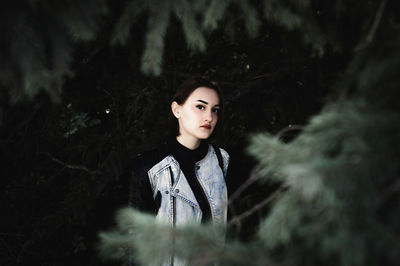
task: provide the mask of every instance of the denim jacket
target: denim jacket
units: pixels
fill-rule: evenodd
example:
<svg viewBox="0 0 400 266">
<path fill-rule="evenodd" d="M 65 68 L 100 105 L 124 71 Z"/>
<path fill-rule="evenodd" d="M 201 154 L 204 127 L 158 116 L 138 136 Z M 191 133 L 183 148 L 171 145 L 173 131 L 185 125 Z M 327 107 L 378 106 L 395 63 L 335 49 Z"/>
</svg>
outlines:
<svg viewBox="0 0 400 266">
<path fill-rule="evenodd" d="M 199 205 L 184 175 L 179 166 L 178 162 L 172 155 L 168 155 L 149 169 L 147 173 L 151 186 L 152 194 L 154 200 L 161 195 L 161 202 L 157 212 L 156 219 L 161 222 L 165 222 L 174 225 L 180 225 L 192 222 L 200 222 L 202 217 L 202 213 Z M 212 146 L 208 144 L 208 151 L 205 157 L 195 164 L 195 173 L 198 181 L 201 186 L 210 205 L 212 220 L 214 224 L 225 224 L 227 219 L 227 189 L 225 179 L 229 161 L 229 156 L 225 150 L 220 149 L 223 163 L 223 169 L 220 167 L 216 153 Z"/>
<path fill-rule="evenodd" d="M 156 214 L 156 218 L 159 222 L 174 225 L 183 225 L 189 223 L 200 223 L 202 218 L 202 212 L 189 184 L 180 168 L 179 163 L 170 153 L 167 144 L 154 150 L 141 155 L 134 160 L 133 169 L 133 179 L 131 183 L 130 194 L 130 205 L 140 210 Z M 211 213 L 211 217 L 214 224 L 226 224 L 227 218 L 227 187 L 225 182 L 225 178 L 227 171 L 230 157 L 227 152 L 220 148 L 222 165 L 220 165 L 217 155 L 213 146 L 208 144 L 208 150 L 205 156 L 195 164 L 195 174 L 199 183 L 201 186 L 210 205 Z M 178 266 L 188 264 L 184 261 L 176 258 L 172 255 L 170 259 L 161 264 Z"/>
</svg>

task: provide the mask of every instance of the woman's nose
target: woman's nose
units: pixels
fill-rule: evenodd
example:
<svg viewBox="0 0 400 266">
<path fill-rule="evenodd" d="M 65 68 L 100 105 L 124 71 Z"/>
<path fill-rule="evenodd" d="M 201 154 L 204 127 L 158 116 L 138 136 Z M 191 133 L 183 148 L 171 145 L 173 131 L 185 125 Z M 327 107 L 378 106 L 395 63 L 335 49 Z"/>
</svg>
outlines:
<svg viewBox="0 0 400 266">
<path fill-rule="evenodd" d="M 204 116 L 205 121 L 211 122 L 213 118 L 212 115 L 212 111 L 208 111 L 206 112 L 205 113 L 205 118 Z"/>
</svg>

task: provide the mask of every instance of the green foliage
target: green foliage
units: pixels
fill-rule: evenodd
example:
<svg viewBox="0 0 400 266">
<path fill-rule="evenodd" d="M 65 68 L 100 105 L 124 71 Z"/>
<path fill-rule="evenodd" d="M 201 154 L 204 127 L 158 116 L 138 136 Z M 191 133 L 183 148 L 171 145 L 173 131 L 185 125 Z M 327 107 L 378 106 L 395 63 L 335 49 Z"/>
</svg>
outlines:
<svg viewBox="0 0 400 266">
<path fill-rule="evenodd" d="M 224 265 L 398 265 L 400 258 L 396 248 L 400 222 L 397 210 L 399 206 L 398 99 L 399 40 L 396 1 L 288 1 L 203 1 L 168 1 L 169 18 L 158 24 L 160 14 L 156 13 L 156 1 L 127 1 L 121 13 L 117 2 L 110 2 L 110 20 L 101 20 L 104 9 L 91 1 L 52 3 L 45 1 L 31 1 L 23 7 L 0 8 L 3 34 L 0 67 L 1 96 L 0 117 L 5 124 L 0 143 L 2 154 L 2 190 L 1 205 L 3 226 L 1 257 L 4 265 L 65 265 L 64 257 L 72 265 L 100 265 L 92 251 L 96 233 L 110 227 L 112 214 L 117 207 L 126 204 L 126 170 L 134 155 L 164 140 L 168 100 L 180 81 L 194 73 L 207 75 L 221 83 L 226 96 L 226 133 L 219 143 L 236 151 L 230 154 L 239 157 L 246 133 L 266 131 L 278 134 L 260 134 L 252 138 L 251 152 L 259 162 L 259 175 L 264 183 L 253 185 L 235 204 L 238 215 L 270 196 L 269 182 L 280 183 L 286 190 L 272 205 L 261 209 L 241 222 L 241 235 L 245 234 L 246 243 L 230 239 L 223 245 L 218 241 L 216 229 L 209 225 L 193 226 L 168 230 L 148 216 L 129 210 L 118 221 L 126 219 L 127 223 L 104 235 L 104 257 L 126 260 L 130 255 L 143 263 L 160 261 L 171 252 L 171 237 L 179 238 L 174 253 L 197 266 L 217 261 Z M 156 54 L 162 55 L 153 66 L 160 65 L 160 77 L 143 76 L 140 71 L 146 37 L 154 25 L 164 37 L 154 36 Z M 30 103 L 7 105 L 8 93 L 16 101 L 45 90 L 41 84 L 51 84 L 49 92 L 59 96 L 65 80 L 72 72 L 73 63 L 75 75 L 66 85 L 61 105 L 52 105 L 43 94 Z M 289 124 L 304 123 L 306 117 L 316 112 L 331 85 L 333 93 L 319 115 L 313 117 L 297 138 L 289 143 L 300 127 L 285 127 Z M 192 43 L 203 36 L 207 52 L 193 53 L 202 49 L 188 46 L 188 32 L 196 29 Z M 256 39 L 248 39 L 249 29 L 259 27 Z M 377 15 L 383 2 L 387 5 L 380 19 Z M 311 52 L 318 53 L 324 51 L 322 58 L 310 57 Z M 24 93 L 19 84 L 29 84 L 29 89 Z M 108 46 L 110 34 L 113 43 L 124 47 Z M 250 164 L 242 159 L 240 169 Z M 71 102 L 74 110 L 63 108 Z M 192 21 L 185 19 L 185 14 L 193 16 Z M 69 17 L 80 21 L 64 22 Z M 264 17 L 267 3 L 270 13 Z M 246 178 L 247 171 L 237 174 Z"/>
<path fill-rule="evenodd" d="M 316 19 L 320 11 L 313 9 L 309 0 L 299 0 L 301 1 L 293 0 L 284 1 L 268 0 L 264 0 L 263 4 L 264 6 L 264 16 L 267 20 L 282 26 L 290 31 L 297 30 L 301 32 L 303 42 L 312 47 L 316 55 L 321 56 L 323 55 L 326 45 L 325 34 L 321 32 L 320 26 L 318 24 Z"/>
<path fill-rule="evenodd" d="M 259 18 L 258 19 L 256 8 L 250 5 L 248 1 L 238 1 L 238 8 L 243 11 L 243 16 L 246 29 L 250 36 L 253 37 L 257 36 L 260 25 L 261 24 Z"/>
<path fill-rule="evenodd" d="M 148 30 L 146 36 L 146 48 L 143 53 L 141 65 L 141 69 L 144 73 L 149 74 L 159 75 L 161 72 L 161 67 L 164 44 L 164 37 L 169 23 L 170 15 L 169 1 L 157 1 L 157 3 L 154 3 L 148 23 Z"/>
<path fill-rule="evenodd" d="M 67 104 L 67 112 L 63 114 L 62 115 L 62 120 L 60 121 L 60 125 L 63 129 L 66 132 L 62 135 L 66 138 L 67 138 L 79 131 L 81 129 L 97 125 L 101 123 L 102 122 L 98 119 L 91 119 L 87 113 L 79 112 L 74 112 L 71 104 Z"/>
<path fill-rule="evenodd" d="M 109 11 L 109 7 L 105 1 L 86 0 L 86 1 L 59 2 L 43 1 L 24 1 L 19 5 L 2 9 L 1 21 L 5 37 L 2 42 L 0 81 L 4 88 L 10 96 L 13 103 L 25 99 L 31 99 L 42 90 L 48 93 L 54 101 L 58 101 L 65 81 L 73 75 L 71 67 L 75 41 L 86 42 L 99 38 L 99 27 Z M 210 0 L 199 1 L 177 0 L 160 1 L 156 0 L 148 1 L 131 0 L 126 2 L 116 24 L 110 26 L 114 28 L 111 40 L 111 44 L 129 45 L 128 40 L 141 42 L 141 32 L 132 30 L 136 24 L 143 22 L 138 18 L 146 16 L 147 25 L 144 41 L 144 48 L 141 58 L 140 68 L 144 74 L 158 76 L 162 73 L 165 42 L 165 38 L 173 16 L 181 22 L 183 32 L 188 49 L 193 52 L 204 52 L 206 48 L 206 36 L 218 28 L 224 28 L 228 34 L 234 34 L 237 30 L 239 23 L 244 22 L 244 27 L 249 36 L 254 37 L 258 35 L 262 21 L 260 4 L 249 1 L 218 1 Z M 288 1 L 284 2 L 264 0 L 264 16 L 267 20 L 291 30 L 295 29 L 304 32 L 303 39 L 307 44 L 311 45 L 318 54 L 322 55 L 326 41 L 316 23 L 314 12 L 310 11 L 310 1 Z M 221 23 L 225 19 L 226 23 Z"/>
<path fill-rule="evenodd" d="M 73 40 L 82 41 L 87 41 L 92 40 L 95 38 L 98 31 L 98 21 L 100 17 L 106 15 L 108 12 L 108 8 L 104 0 L 97 1 L 95 0 L 91 0 L 87 1 L 77 1 L 73 2 L 67 1 L 63 3 L 58 2 L 42 1 L 33 8 L 38 9 L 45 14 L 52 14 L 61 27 L 65 28 Z"/>
<path fill-rule="evenodd" d="M 382 54 L 383 49 L 382 44 L 377 43 L 368 49 L 357 54 L 342 81 L 340 91 L 347 92 L 350 88 L 343 85 L 352 86 L 353 93 L 341 96 L 325 106 L 319 115 L 315 116 L 295 140 L 287 144 L 281 142 L 275 137 L 264 135 L 255 136 L 248 150 L 259 160 L 262 174 L 268 179 L 273 178 L 288 187 L 287 193 L 276 202 L 271 212 L 260 227 L 259 236 L 270 248 L 285 247 L 287 252 L 293 255 L 296 261 L 306 261 L 310 264 L 318 264 L 317 257 L 325 266 L 333 257 L 336 261 L 331 265 L 376 265 L 380 259 L 392 265 L 398 264 L 398 257 L 393 256 L 391 250 L 398 233 L 397 219 L 390 209 L 391 204 L 387 201 L 389 190 L 392 197 L 398 198 L 398 192 L 390 189 L 396 182 L 400 164 L 399 136 L 398 132 L 400 123 L 399 108 L 392 100 L 394 96 L 394 87 L 398 87 L 399 83 L 393 71 L 400 61 L 400 55 L 397 49 L 390 50 L 390 56 Z M 384 30 L 391 25 L 383 24 Z M 377 85 L 380 89 L 378 98 Z M 397 38 L 395 33 L 392 38 Z"/>
<path fill-rule="evenodd" d="M 230 1 L 224 1 L 212 0 L 205 12 L 203 23 L 203 28 L 207 30 L 213 30 L 217 29 L 219 21 L 222 19 Z"/>
<path fill-rule="evenodd" d="M 400 121 L 398 110 L 384 111 L 374 108 L 374 103 L 357 100 L 342 101 L 329 105 L 317 116 L 312 119 L 310 123 L 294 142 L 287 144 L 281 143 L 271 137 L 260 136 L 255 138 L 249 149 L 253 155 L 260 159 L 260 165 L 265 173 L 271 172 L 288 187 L 287 193 L 277 201 L 270 214 L 260 227 L 259 236 L 267 246 L 272 248 L 283 246 L 290 248 L 287 252 L 296 254 L 296 260 L 310 260 L 314 257 L 327 261 L 336 256 L 336 265 L 374 265 L 378 258 L 390 258 L 390 249 L 397 234 L 393 216 L 386 222 L 378 214 L 383 212 L 385 207 L 382 203 L 388 190 L 396 179 L 399 165 L 399 151 L 396 147 L 400 141 L 397 132 Z M 295 245 L 299 241 L 303 245 Z"/>
<path fill-rule="evenodd" d="M 0 22 L 3 35 L 0 54 L 0 83 L 9 95 L 10 99 L 13 103 L 26 99 L 31 99 L 41 91 L 45 91 L 53 101 L 59 101 L 65 79 L 72 76 L 71 66 L 72 62 L 73 41 L 90 40 L 97 35 L 97 19 L 107 11 L 104 1 L 87 0 L 89 1 L 65 1 L 56 3 L 52 1 L 21 1 L 10 5 L 3 3 L 0 9 Z"/>
<path fill-rule="evenodd" d="M 136 140 L 133 142 L 141 144 L 140 150 L 152 149 L 156 143 L 160 143 L 166 136 L 168 126 L 167 121 L 167 116 L 169 105 L 170 94 L 163 84 L 158 87 L 146 87 L 137 86 L 137 84 L 132 84 L 128 96 L 129 101 L 126 107 L 127 125 L 127 134 L 130 138 Z"/>
<path fill-rule="evenodd" d="M 166 1 L 149 1 L 138 3 L 132 1 L 127 4 L 114 32 L 112 43 L 116 43 L 125 44 L 129 36 L 129 31 L 139 15 L 143 12 L 148 12 L 149 16 L 147 21 L 148 27 L 145 38 L 145 47 L 141 62 L 141 69 L 143 73 L 158 76 L 162 73 L 162 60 L 164 52 L 164 40 L 167 29 L 170 24 L 171 15 L 174 15 L 181 22 L 188 49 L 194 52 L 204 52 L 206 48 L 206 39 L 205 30 L 211 31 L 216 29 L 218 21 L 222 19 L 230 1 L 198 1 L 176 0 L 170 0 Z M 260 23 L 255 8 L 246 1 L 234 1 L 233 3 L 238 6 L 240 11 L 243 12 L 243 17 L 246 24 L 247 32 L 252 36 L 256 36 Z"/>
<path fill-rule="evenodd" d="M 131 27 L 141 13 L 144 12 L 146 7 L 145 2 L 134 1 L 130 1 L 125 4 L 124 11 L 115 27 L 111 41 L 112 44 L 115 45 L 117 44 L 124 45 L 126 44 L 130 36 Z"/>
<path fill-rule="evenodd" d="M 218 261 L 223 263 L 220 265 L 232 265 L 228 263 L 236 263 L 236 265 L 249 265 L 248 257 L 248 247 L 244 247 L 236 243 L 226 244 L 223 242 L 225 228 L 212 226 L 211 224 L 202 225 L 192 224 L 173 229 L 168 225 L 157 222 L 153 215 L 143 214 L 131 208 L 125 208 L 118 211 L 116 219 L 117 225 L 114 231 L 100 233 L 99 253 L 106 259 L 120 260 L 123 259 L 127 260 L 133 258 L 142 265 L 159 265 L 163 262 L 168 261 L 173 252 L 176 261 L 180 258 L 189 258 L 191 265 L 207 265 Z M 261 262 L 262 256 L 256 260 Z M 176 244 L 171 245 L 172 241 Z M 153 247 L 149 248 L 148 244 Z"/>
<path fill-rule="evenodd" d="M 400 64 L 400 53 L 398 47 L 398 27 L 394 27 L 394 9 L 385 9 L 385 18 L 378 13 L 385 8 L 386 0 L 381 3 L 367 5 L 363 11 L 373 18 L 369 25 L 379 25 L 378 31 L 371 27 L 358 43 L 354 43 L 352 59 L 336 84 L 334 93 L 319 114 L 314 116 L 295 139 L 287 143 L 280 139 L 290 128 L 283 130 L 276 136 L 264 133 L 253 136 L 248 150 L 258 161 L 258 173 L 265 182 L 278 182 L 286 190 L 274 202 L 268 215 L 264 217 L 258 229 L 256 237 L 249 243 L 239 243 L 229 239 L 225 245 L 218 245 L 218 240 L 206 233 L 215 230 L 210 225 L 184 228 L 168 228 L 158 224 L 137 211 L 126 209 L 117 221 L 119 225 L 117 232 L 102 234 L 102 250 L 115 250 L 122 247 L 132 247 L 134 256 L 144 265 L 155 262 L 154 255 L 160 255 L 158 262 L 165 260 L 170 251 L 193 265 L 206 265 L 212 261 L 225 265 L 379 265 L 397 265 L 400 261 L 399 255 L 395 252 L 399 235 L 399 216 L 397 211 L 400 198 L 398 176 L 400 169 L 400 111 L 395 94 L 400 84 L 396 73 Z M 294 29 L 304 25 L 303 37 L 306 42 L 317 41 L 322 35 L 313 30 L 318 28 L 315 21 L 308 20 L 307 1 L 302 5 L 290 6 L 304 12 L 297 16 L 295 12 L 282 11 L 285 28 Z M 172 236 L 180 239 L 171 251 Z M 361 22 L 360 27 L 361 32 L 367 27 Z M 113 259 L 124 258 L 121 254 Z M 149 250 L 154 252 L 150 257 Z"/>
<path fill-rule="evenodd" d="M 198 16 L 197 12 L 202 12 L 204 7 L 200 9 L 189 5 L 190 2 L 180 1 L 178 8 L 176 11 L 176 15 L 182 23 L 184 33 L 188 48 L 193 51 L 197 51 L 204 52 L 206 47 L 206 42 L 205 37 L 198 22 L 194 19 Z"/>
</svg>

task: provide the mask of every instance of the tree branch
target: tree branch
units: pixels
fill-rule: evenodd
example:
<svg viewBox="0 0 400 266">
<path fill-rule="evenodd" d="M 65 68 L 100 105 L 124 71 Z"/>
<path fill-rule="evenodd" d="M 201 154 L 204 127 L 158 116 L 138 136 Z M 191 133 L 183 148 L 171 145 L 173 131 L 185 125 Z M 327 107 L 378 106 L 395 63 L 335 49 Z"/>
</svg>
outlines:
<svg viewBox="0 0 400 266">
<path fill-rule="evenodd" d="M 373 39 L 380 23 L 381 21 L 382 15 L 386 5 L 387 1 L 388 0 L 384 0 L 381 2 L 376 15 L 370 31 L 366 39 L 367 43 L 373 42 L 372 41 Z"/>
<path fill-rule="evenodd" d="M 286 77 L 291 73 L 289 67 L 284 67 L 274 72 L 266 73 L 247 79 L 247 80 L 231 82 L 232 81 L 218 81 L 218 85 L 224 88 L 224 89 L 228 88 L 225 98 L 227 102 L 232 102 L 236 101 L 240 99 L 248 94 L 254 93 L 261 94 L 267 94 L 269 95 L 274 93 L 274 89 L 270 86 Z M 190 74 L 174 71 L 173 74 L 181 78 L 188 78 L 191 76 Z"/>
<path fill-rule="evenodd" d="M 246 211 L 238 216 L 235 216 L 235 217 L 231 219 L 230 224 L 235 224 L 239 226 L 241 225 L 241 221 L 251 215 L 255 212 L 259 210 L 265 206 L 269 203 L 278 198 L 282 193 L 282 192 L 286 190 L 286 186 L 282 186 L 271 195 L 262 201 L 257 204 L 252 208 L 250 210 Z"/>
<path fill-rule="evenodd" d="M 45 152 L 47 153 L 41 153 L 47 155 L 50 159 L 66 168 L 77 170 L 81 170 L 86 172 L 90 174 L 91 175 L 98 175 L 102 174 L 102 172 L 98 170 L 92 170 L 87 167 L 83 165 L 75 165 L 66 163 L 56 158 L 49 153 Z"/>
<path fill-rule="evenodd" d="M 231 205 L 236 198 L 238 198 L 242 192 L 246 189 L 256 181 L 258 180 L 258 179 L 256 175 L 256 170 L 253 170 L 251 173 L 249 178 L 241 185 L 240 185 L 230 197 L 228 203 L 228 205 Z"/>
<path fill-rule="evenodd" d="M 290 131 L 297 130 L 303 130 L 304 128 L 304 126 L 300 125 L 290 125 L 282 129 L 277 133 L 275 138 L 278 140 L 281 140 L 283 138 L 284 134 Z"/>
<path fill-rule="evenodd" d="M 387 2 L 387 0 L 382 0 L 377 11 L 376 15 L 370 30 L 365 40 L 356 46 L 355 51 L 358 51 L 368 46 L 373 40 L 375 36 L 377 30 L 380 24 L 384 10 L 386 6 Z"/>
</svg>

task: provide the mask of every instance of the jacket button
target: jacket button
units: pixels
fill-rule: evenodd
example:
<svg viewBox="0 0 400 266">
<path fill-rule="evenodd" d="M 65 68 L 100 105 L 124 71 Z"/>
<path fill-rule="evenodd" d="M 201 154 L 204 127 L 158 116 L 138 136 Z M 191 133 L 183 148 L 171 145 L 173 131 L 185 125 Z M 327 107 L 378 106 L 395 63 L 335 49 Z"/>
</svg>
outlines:
<svg viewBox="0 0 400 266">
<path fill-rule="evenodd" d="M 165 191 L 166 194 L 169 194 L 169 191 Z"/>
<path fill-rule="evenodd" d="M 175 192 L 178 193 L 179 193 L 179 189 L 175 189 Z"/>
</svg>

